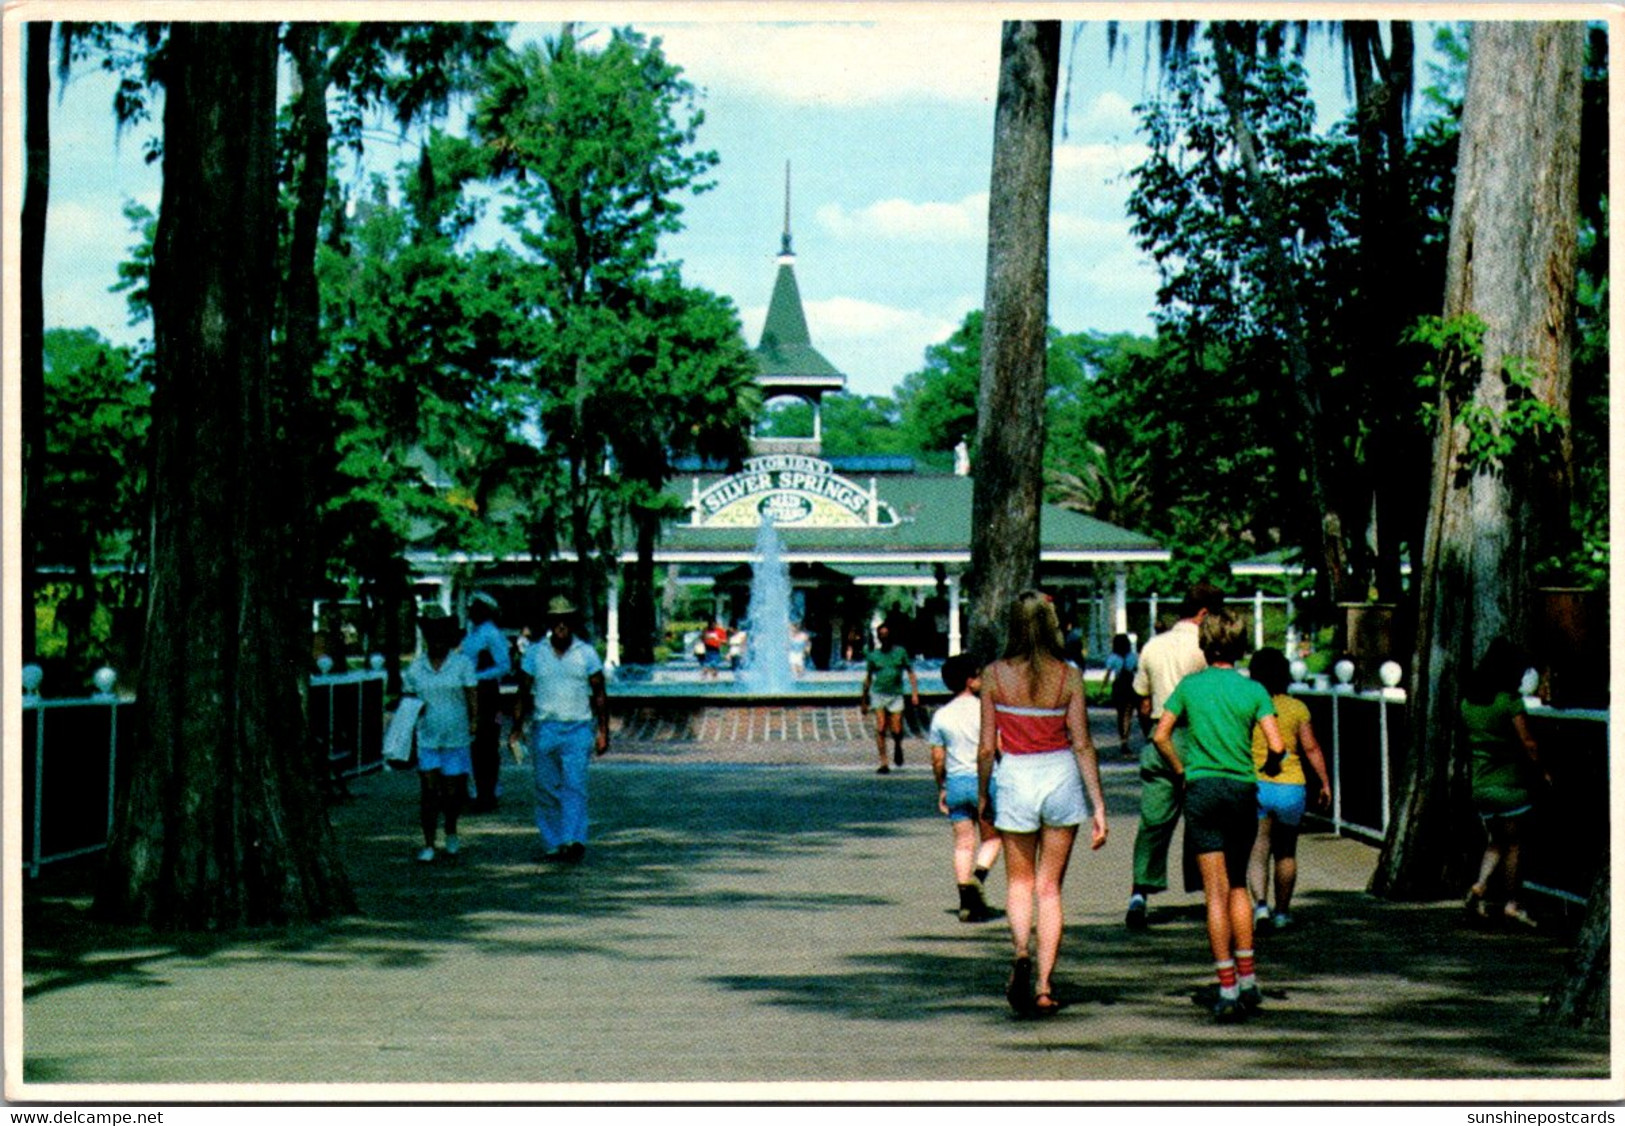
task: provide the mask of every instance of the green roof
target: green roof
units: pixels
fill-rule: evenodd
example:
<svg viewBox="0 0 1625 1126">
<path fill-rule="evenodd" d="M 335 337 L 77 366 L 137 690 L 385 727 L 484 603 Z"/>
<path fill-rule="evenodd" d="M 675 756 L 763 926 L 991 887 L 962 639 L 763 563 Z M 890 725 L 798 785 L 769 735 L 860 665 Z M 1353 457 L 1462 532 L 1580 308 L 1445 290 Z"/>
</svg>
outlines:
<svg viewBox="0 0 1625 1126">
<path fill-rule="evenodd" d="M 812 347 L 793 266 L 787 261 L 780 265 L 760 343 L 755 353 L 760 376 L 841 377 L 839 370 Z"/>
</svg>

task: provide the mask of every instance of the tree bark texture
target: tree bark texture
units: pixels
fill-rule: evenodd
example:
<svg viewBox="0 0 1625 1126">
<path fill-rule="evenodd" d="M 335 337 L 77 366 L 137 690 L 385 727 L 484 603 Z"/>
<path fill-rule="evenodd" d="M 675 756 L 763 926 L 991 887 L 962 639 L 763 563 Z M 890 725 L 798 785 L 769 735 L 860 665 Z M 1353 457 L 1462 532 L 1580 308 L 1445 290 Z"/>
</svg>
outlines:
<svg viewBox="0 0 1625 1126">
<path fill-rule="evenodd" d="M 1611 966 L 1610 942 L 1611 932 L 1611 865 L 1606 859 L 1595 879 L 1588 899 L 1588 908 L 1562 978 L 1542 1006 L 1541 1016 L 1548 1021 L 1576 1028 L 1603 1030 L 1609 1027 Z"/>
<path fill-rule="evenodd" d="M 26 24 L 25 97 L 25 142 L 26 168 L 20 232 L 20 423 L 22 450 L 22 512 L 27 514 L 43 478 L 47 444 L 44 399 L 43 316 L 43 270 L 50 178 L 50 147 L 49 126 L 51 21 L 37 21 Z M 26 661 L 37 657 L 36 612 L 38 550 L 34 530 L 23 527 L 21 561 L 21 602 L 22 654 Z"/>
<path fill-rule="evenodd" d="M 1484 836 L 1470 808 L 1470 787 L 1459 721 L 1460 686 L 1494 637 L 1529 646 L 1531 568 L 1568 522 L 1568 448 L 1540 452 L 1527 440 L 1495 464 L 1467 457 L 1472 412 L 1502 416 L 1509 402 L 1508 364 L 1527 367 L 1535 375 L 1530 394 L 1568 417 L 1577 252 L 1579 135 L 1585 24 L 1575 23 L 1487 22 L 1474 24 L 1454 202 L 1444 311 L 1447 319 L 1474 313 L 1486 325 L 1481 361 L 1462 379 L 1441 389 L 1418 606 L 1418 631 L 1409 684 L 1411 746 L 1407 771 L 1371 890 L 1394 898 L 1427 898 L 1456 893 L 1469 882 Z"/>
<path fill-rule="evenodd" d="M 1035 583 L 1038 566 L 1045 434 L 1048 232 L 1061 29 L 1058 22 L 1011 21 L 1003 25 L 989 208 L 989 248 L 978 412 L 977 461 L 973 493 L 973 534 L 971 572 L 974 585 L 967 651 L 980 662 L 991 660 L 999 649 L 1006 612 L 1017 594 Z"/>
<path fill-rule="evenodd" d="M 279 424 L 269 357 L 276 279 L 275 93 L 277 49 L 275 24 L 172 24 L 165 66 L 164 179 L 152 274 L 157 381 L 152 422 L 153 543 L 149 617 L 141 676 L 142 722 L 128 789 L 121 801 L 97 907 L 104 916 L 166 928 L 208 930 L 319 919 L 354 908 L 323 804 L 326 762 L 308 746 L 298 686 L 305 673 L 303 614 L 285 599 L 284 529 L 278 526 L 277 482 L 265 470 Z"/>
</svg>

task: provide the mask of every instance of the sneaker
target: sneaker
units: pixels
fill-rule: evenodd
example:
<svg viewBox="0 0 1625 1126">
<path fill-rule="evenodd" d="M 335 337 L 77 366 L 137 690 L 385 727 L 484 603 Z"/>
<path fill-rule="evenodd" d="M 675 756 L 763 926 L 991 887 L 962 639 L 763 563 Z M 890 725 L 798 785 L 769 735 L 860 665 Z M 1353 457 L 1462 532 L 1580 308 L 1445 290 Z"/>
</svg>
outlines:
<svg viewBox="0 0 1625 1126">
<path fill-rule="evenodd" d="M 456 856 L 460 850 L 460 844 L 459 837 L 455 834 L 448 834 L 445 841 L 445 851 L 448 856 Z"/>
<path fill-rule="evenodd" d="M 887 763 L 882 763 L 878 768 L 876 772 L 878 774 L 888 774 L 891 772 L 891 768 Z"/>
<path fill-rule="evenodd" d="M 1267 904 L 1260 903 L 1255 906 L 1254 917 L 1254 921 L 1255 927 L 1262 924 L 1266 924 L 1270 922 L 1271 914 Z"/>
<path fill-rule="evenodd" d="M 1289 913 L 1279 912 L 1274 915 L 1271 921 L 1271 926 L 1274 931 L 1283 931 L 1289 928 L 1293 925 L 1293 919 Z"/>
<path fill-rule="evenodd" d="M 419 851 L 416 856 L 417 863 L 431 863 L 435 858 L 435 851 L 433 847 L 426 846 Z"/>
<path fill-rule="evenodd" d="M 1258 985 L 1242 986 L 1240 993 L 1239 1002 L 1243 1010 L 1250 1014 L 1258 1011 L 1262 1003 L 1262 995 Z"/>
<path fill-rule="evenodd" d="M 1213 1008 L 1213 1014 L 1217 1023 L 1224 1024 L 1232 1024 L 1239 1023 L 1245 1019 L 1246 1013 L 1240 998 L 1227 998 L 1220 996 Z"/>
<path fill-rule="evenodd" d="M 565 845 L 560 851 L 561 859 L 569 863 L 578 863 L 583 860 L 585 852 L 585 844 L 578 842 L 572 842 Z"/>
<path fill-rule="evenodd" d="M 1131 896 L 1125 916 L 1125 926 L 1132 930 L 1144 930 L 1147 926 L 1147 909 L 1146 900 L 1143 895 L 1137 893 Z"/>
</svg>

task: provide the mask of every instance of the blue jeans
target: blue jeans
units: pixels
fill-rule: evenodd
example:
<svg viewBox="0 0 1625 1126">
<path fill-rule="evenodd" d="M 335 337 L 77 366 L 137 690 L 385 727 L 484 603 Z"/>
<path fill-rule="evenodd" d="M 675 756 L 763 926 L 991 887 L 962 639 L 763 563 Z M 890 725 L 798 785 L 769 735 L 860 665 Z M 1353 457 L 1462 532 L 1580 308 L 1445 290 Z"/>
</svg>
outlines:
<svg viewBox="0 0 1625 1126">
<path fill-rule="evenodd" d="M 544 848 L 551 851 L 571 843 L 586 843 L 588 830 L 587 795 L 587 770 L 594 748 L 596 726 L 593 721 L 575 722 L 535 721 L 532 726 L 531 741 L 536 825 Z"/>
</svg>

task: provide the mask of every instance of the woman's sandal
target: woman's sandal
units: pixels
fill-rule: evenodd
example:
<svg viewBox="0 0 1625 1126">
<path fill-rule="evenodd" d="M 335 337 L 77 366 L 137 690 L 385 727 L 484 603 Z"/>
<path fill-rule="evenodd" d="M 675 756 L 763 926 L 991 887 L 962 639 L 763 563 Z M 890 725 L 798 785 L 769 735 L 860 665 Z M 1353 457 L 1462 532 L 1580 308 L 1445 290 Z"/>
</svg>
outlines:
<svg viewBox="0 0 1625 1126">
<path fill-rule="evenodd" d="M 1503 911 L 1502 920 L 1509 925 L 1520 926 L 1532 929 L 1539 929 L 1539 922 L 1519 908 L 1508 908 Z"/>
<path fill-rule="evenodd" d="M 1030 957 L 1017 957 L 1012 964 L 1012 969 L 1006 992 L 1006 999 L 1015 1013 L 1022 1016 L 1031 1015 L 1035 1012 L 1032 990 L 1032 963 Z"/>
<path fill-rule="evenodd" d="M 1033 1000 L 1032 1009 L 1032 1016 L 1043 1018 L 1055 1015 L 1061 1007 L 1049 991 L 1038 994 Z"/>
</svg>

